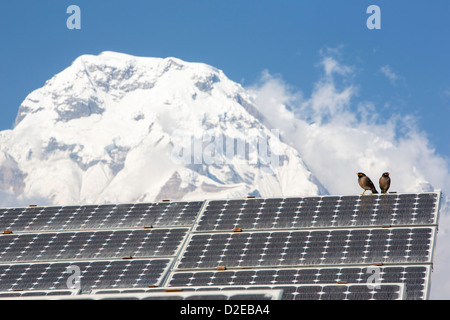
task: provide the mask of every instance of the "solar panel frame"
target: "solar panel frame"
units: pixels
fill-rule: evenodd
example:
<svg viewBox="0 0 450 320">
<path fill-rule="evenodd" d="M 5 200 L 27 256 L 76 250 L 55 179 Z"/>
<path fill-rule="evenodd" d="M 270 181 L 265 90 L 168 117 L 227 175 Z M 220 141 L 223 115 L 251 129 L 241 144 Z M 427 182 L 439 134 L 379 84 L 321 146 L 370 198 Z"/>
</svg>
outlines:
<svg viewBox="0 0 450 320">
<path fill-rule="evenodd" d="M 23 296 L 21 300 L 199 300 L 197 299 L 206 300 L 276 300 L 281 300 L 283 290 L 279 289 L 250 289 L 246 290 L 202 290 L 196 291 L 166 292 L 162 291 L 154 292 L 154 290 L 147 290 L 143 292 L 127 293 L 109 293 L 105 290 L 100 290 L 106 293 L 96 293 L 77 295 L 72 296 L 68 295 L 54 296 L 50 295 L 36 296 Z M 0 298 L 0 300 L 14 300 L 17 298 Z"/>
<path fill-rule="evenodd" d="M 360 288 L 374 291 L 379 290 L 383 290 L 393 286 L 398 288 L 398 297 L 392 300 L 405 300 L 405 291 L 403 283 L 385 283 L 380 285 L 380 289 L 368 289 L 366 284 L 341 284 L 331 283 L 329 284 L 308 284 L 286 285 L 252 285 L 226 286 L 203 286 L 181 287 L 171 287 L 172 290 L 183 290 L 180 292 L 176 292 L 176 294 L 182 294 L 183 292 L 189 295 L 189 292 L 197 292 L 203 295 L 207 292 L 220 292 L 220 293 L 241 291 L 242 292 L 256 290 L 268 291 L 275 290 L 281 291 L 281 296 L 279 300 L 293 300 L 285 298 L 290 298 L 293 294 L 286 292 L 286 288 L 299 290 L 299 289 L 317 288 L 321 288 L 320 293 L 325 293 L 326 289 L 346 288 L 348 292 L 349 288 Z M 162 291 L 165 289 L 142 289 L 139 294 L 146 294 L 154 292 Z M 117 294 L 127 294 L 127 291 L 134 291 L 134 290 L 121 289 L 119 290 L 110 290 Z M 90 294 L 106 294 L 109 290 L 95 290 Z M 138 294 L 138 290 L 135 289 L 135 294 Z M 293 295 L 295 298 L 296 294 Z"/>
<path fill-rule="evenodd" d="M 437 192 L 436 190 L 437 196 L 437 203 L 435 209 L 435 214 L 434 212 L 435 217 L 436 229 L 432 238 L 432 242 L 430 252 L 430 257 L 431 265 L 433 265 L 436 251 L 436 246 L 438 230 L 438 224 L 440 216 L 440 212 L 442 201 L 442 194 L 440 190 L 438 190 Z M 427 279 L 427 285 L 426 294 L 424 298 L 425 300 L 429 300 L 431 292 L 431 270 Z"/>
<path fill-rule="evenodd" d="M 13 299 L 15 299 L 30 296 L 28 297 L 35 296 L 41 297 L 44 296 L 58 296 L 77 295 L 79 290 L 75 290 L 67 289 L 65 290 L 36 290 L 14 291 L 0 291 L 0 300 Z"/>
</svg>

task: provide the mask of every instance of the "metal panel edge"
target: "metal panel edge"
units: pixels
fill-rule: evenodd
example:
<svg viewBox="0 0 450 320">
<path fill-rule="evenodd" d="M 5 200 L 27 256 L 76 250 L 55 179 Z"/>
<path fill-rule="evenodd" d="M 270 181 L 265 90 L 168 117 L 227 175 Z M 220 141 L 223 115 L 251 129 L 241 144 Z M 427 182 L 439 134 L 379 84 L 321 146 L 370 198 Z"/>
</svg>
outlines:
<svg viewBox="0 0 450 320">
<path fill-rule="evenodd" d="M 184 251 L 192 235 L 194 228 L 194 226 L 196 226 L 198 220 L 206 207 L 208 201 L 203 201 L 201 206 L 193 223 L 188 229 L 186 233 L 185 237 L 181 244 L 179 246 L 177 251 L 173 257 L 173 260 L 172 260 L 168 269 L 165 273 L 164 276 L 163 281 L 161 281 L 161 286 L 165 286 L 167 280 L 173 272 L 173 271 L 178 263 L 179 259 L 179 258 Z"/>
<path fill-rule="evenodd" d="M 439 226 L 440 209 L 441 209 L 443 193 L 439 189 L 433 193 L 437 194 L 437 200 L 435 214 L 435 221 L 436 227 L 434 231 L 434 234 L 432 238 L 432 242 L 430 245 L 430 261 L 431 265 L 428 271 L 428 275 L 426 278 L 426 282 L 424 296 L 424 300 L 429 300 L 431 293 L 431 286 L 433 270 L 437 239 L 438 238 Z"/>
</svg>

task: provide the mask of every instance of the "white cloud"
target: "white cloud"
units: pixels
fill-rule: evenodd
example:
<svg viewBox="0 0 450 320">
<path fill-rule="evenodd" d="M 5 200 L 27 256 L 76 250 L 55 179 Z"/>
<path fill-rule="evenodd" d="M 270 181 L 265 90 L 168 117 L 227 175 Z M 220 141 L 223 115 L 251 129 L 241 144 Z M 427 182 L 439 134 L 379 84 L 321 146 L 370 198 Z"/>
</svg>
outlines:
<svg viewBox="0 0 450 320">
<path fill-rule="evenodd" d="M 325 73 L 327 77 L 332 77 L 334 74 L 347 75 L 353 72 L 353 68 L 352 67 L 340 64 L 336 60 L 336 59 L 330 56 L 325 56 L 321 62 L 324 68 Z"/>
<path fill-rule="evenodd" d="M 25 197 L 22 195 L 19 196 L 11 192 L 7 192 L 0 190 L 0 208 L 17 207 L 25 207 L 34 204 L 38 204 L 41 206 L 47 206 L 52 205 L 52 203 L 49 199 L 41 198 L 31 198 Z"/>
<path fill-rule="evenodd" d="M 392 84 L 396 84 L 398 80 L 403 80 L 403 77 L 401 77 L 393 71 L 391 67 L 388 65 L 384 65 L 379 69 L 379 73 L 380 72 L 388 78 Z"/>
<path fill-rule="evenodd" d="M 447 96 L 445 97 L 450 98 L 450 87 L 449 87 L 445 89 L 443 89 L 442 93 L 443 91 L 444 96 Z"/>
<path fill-rule="evenodd" d="M 392 171 L 393 187 L 398 191 L 420 191 L 426 182 L 437 188 L 450 189 L 449 169 L 446 160 L 438 155 L 432 147 L 425 133 L 418 130 L 413 116 L 407 115 L 395 115 L 386 119 L 385 115 L 377 113 L 375 103 L 368 101 L 357 101 L 358 86 L 350 83 L 342 88 L 338 88 L 341 83 L 336 83 L 335 74 L 342 75 L 342 69 L 351 78 L 350 69 L 334 60 L 331 64 L 329 57 L 324 57 L 323 67 L 328 69 L 323 77 L 316 82 L 313 91 L 309 97 L 287 85 L 280 76 L 271 76 L 266 70 L 263 74 L 260 83 L 249 88 L 253 95 L 258 108 L 270 122 L 269 126 L 280 130 L 285 141 L 296 147 L 306 161 L 332 193 L 353 193 L 359 191 L 359 187 L 347 174 L 360 170 L 370 173 L 375 180 L 386 170 Z"/>
<path fill-rule="evenodd" d="M 356 71 L 332 58 L 324 56 L 321 65 L 324 69 L 324 75 L 315 83 L 314 90 L 308 98 L 288 85 L 278 76 L 271 76 L 266 70 L 259 84 L 250 88 L 259 109 L 270 122 L 269 127 L 279 129 L 284 141 L 296 148 L 309 168 L 331 194 L 357 194 L 362 192 L 357 183 L 356 171 L 363 171 L 376 182 L 383 171 L 390 171 L 392 180 L 391 191 L 404 192 L 415 192 L 428 191 L 433 188 L 443 190 L 446 194 L 450 194 L 450 180 L 449 165 L 444 158 L 437 154 L 428 140 L 426 134 L 417 129 L 414 117 L 407 115 L 395 115 L 386 119 L 385 115 L 377 113 L 376 105 L 370 101 L 358 101 L 358 86 L 350 81 Z M 450 252 L 445 249 L 445 244 L 450 238 L 448 230 L 450 226 L 450 210 L 444 208 L 441 213 L 440 229 L 435 260 L 437 265 L 433 277 L 432 298 L 437 299 L 450 298 L 450 278 L 448 264 L 450 260 Z M 384 72 L 393 82 L 401 79 L 387 67 Z"/>
</svg>

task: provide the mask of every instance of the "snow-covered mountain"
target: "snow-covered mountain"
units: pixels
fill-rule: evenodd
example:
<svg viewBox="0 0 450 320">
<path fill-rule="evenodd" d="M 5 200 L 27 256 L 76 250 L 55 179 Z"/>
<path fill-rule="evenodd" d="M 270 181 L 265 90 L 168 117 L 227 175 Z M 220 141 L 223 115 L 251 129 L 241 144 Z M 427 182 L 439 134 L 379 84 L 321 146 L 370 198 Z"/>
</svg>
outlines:
<svg viewBox="0 0 450 320">
<path fill-rule="evenodd" d="M 227 78 L 222 71 L 201 63 L 190 63 L 174 58 L 145 58 L 110 52 L 104 52 L 97 56 L 84 55 L 76 59 L 72 65 L 46 82 L 44 86 L 29 94 L 19 109 L 14 129 L 0 132 L 0 193 L 19 195 L 19 199 L 46 199 L 53 204 L 74 204 L 158 201 L 162 199 L 185 200 L 256 196 L 286 196 L 319 194 L 327 192 L 308 169 L 296 150 L 281 141 L 277 132 L 267 128 L 250 97 L 240 85 Z"/>
</svg>

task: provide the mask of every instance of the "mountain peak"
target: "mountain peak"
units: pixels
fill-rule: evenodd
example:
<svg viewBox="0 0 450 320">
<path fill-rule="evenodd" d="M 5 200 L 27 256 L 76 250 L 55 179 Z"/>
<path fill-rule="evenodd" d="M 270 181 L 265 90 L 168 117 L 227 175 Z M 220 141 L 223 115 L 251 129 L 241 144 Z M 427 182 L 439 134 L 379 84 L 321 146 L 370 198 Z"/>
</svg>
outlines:
<svg viewBox="0 0 450 320">
<path fill-rule="evenodd" d="M 33 114 L 43 111 L 49 107 L 54 109 L 47 115 L 48 121 L 60 121 L 67 122 L 71 120 L 102 113 L 109 100 L 116 103 L 131 92 L 152 89 L 157 83 L 179 81 L 172 86 L 186 87 L 191 84 L 204 92 L 210 91 L 214 83 L 225 80 L 233 87 L 237 85 L 227 79 L 222 71 L 201 63 L 189 63 L 173 57 L 165 58 L 157 58 L 137 57 L 126 54 L 106 51 L 96 55 L 82 55 L 75 60 L 70 67 L 59 73 L 49 80 L 44 87 L 31 93 L 20 106 L 15 125 L 16 127 L 29 114 Z M 197 96 L 194 91 L 191 96 Z M 42 103 L 43 99 L 47 103 Z"/>
<path fill-rule="evenodd" d="M 43 87 L 32 92 L 20 106 L 15 128 L 8 133 L 7 144 L 0 146 L 10 163 L 16 163 L 16 170 L 21 172 L 21 181 L 14 181 L 24 196 L 50 199 L 55 203 L 84 203 L 154 201 L 159 197 L 173 195 L 173 199 L 200 199 L 258 194 L 262 196 L 316 194 L 323 191 L 294 149 L 281 142 L 276 134 L 264 126 L 257 108 L 243 87 L 228 79 L 222 71 L 202 63 L 186 62 L 176 58 L 147 58 L 106 51 L 96 55 L 82 55 L 72 65 L 49 80 Z M 269 150 L 265 156 L 259 149 L 264 149 L 263 142 Z M 268 161 L 270 152 L 275 162 Z"/>
</svg>

